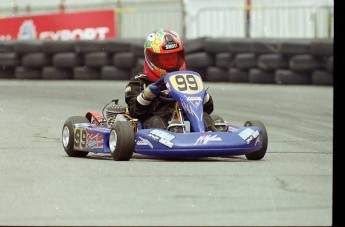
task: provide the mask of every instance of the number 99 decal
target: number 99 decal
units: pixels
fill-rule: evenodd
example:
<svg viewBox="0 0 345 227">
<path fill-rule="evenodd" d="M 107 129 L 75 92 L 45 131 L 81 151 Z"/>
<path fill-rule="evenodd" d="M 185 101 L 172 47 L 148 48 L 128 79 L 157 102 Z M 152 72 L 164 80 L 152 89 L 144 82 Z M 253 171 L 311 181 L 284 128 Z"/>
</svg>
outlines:
<svg viewBox="0 0 345 227">
<path fill-rule="evenodd" d="M 86 131 L 85 129 L 81 129 L 77 128 L 75 129 L 74 130 L 74 147 L 76 148 L 80 148 L 78 149 L 84 150 L 86 146 Z"/>
<path fill-rule="evenodd" d="M 177 74 L 175 75 L 174 75 L 169 78 L 170 82 L 174 89 L 182 93 L 189 94 L 196 94 L 202 91 L 203 89 L 203 84 L 200 77 L 190 74 Z"/>
</svg>

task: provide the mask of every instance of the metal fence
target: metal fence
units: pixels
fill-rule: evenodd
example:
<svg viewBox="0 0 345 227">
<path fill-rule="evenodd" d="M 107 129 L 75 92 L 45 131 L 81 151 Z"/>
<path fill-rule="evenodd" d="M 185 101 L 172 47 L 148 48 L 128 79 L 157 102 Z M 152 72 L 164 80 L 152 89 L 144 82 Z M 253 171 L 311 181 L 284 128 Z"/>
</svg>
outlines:
<svg viewBox="0 0 345 227">
<path fill-rule="evenodd" d="M 291 37 L 294 38 L 322 38 L 333 37 L 333 25 L 334 21 L 333 8 L 326 6 L 316 6 L 312 7 L 308 6 L 266 6 L 264 7 L 253 7 L 251 15 L 251 37 L 264 37 L 287 38 Z"/>
<path fill-rule="evenodd" d="M 233 0 L 215 0 L 211 1 L 203 0 L 162 0 L 158 1 L 146 0 L 123 0 L 96 2 L 90 3 L 90 1 L 83 3 L 83 0 L 75 0 L 76 4 L 67 5 L 67 12 L 89 9 L 96 9 L 113 8 L 116 15 L 116 21 L 119 36 L 123 38 L 143 38 L 150 32 L 158 28 L 165 28 L 174 30 L 186 38 L 209 37 L 232 37 L 273 38 L 329 38 L 334 36 L 334 4 L 333 0 Z M 27 11 L 27 6 L 20 6 L 11 4 L 11 7 L 15 6 L 16 11 L 14 12 L 0 5 L 0 17 L 9 17 L 48 12 L 58 12 L 57 5 L 47 6 L 39 5 L 35 6 L 34 2 L 43 2 L 36 0 L 32 0 L 31 3 L 30 11 Z"/>
<path fill-rule="evenodd" d="M 179 34 L 183 34 L 183 13 L 181 1 L 171 0 L 167 0 L 158 2 L 148 1 L 149 2 L 141 1 L 139 2 L 123 1 L 116 10 L 118 19 L 117 23 L 119 35 L 122 37 L 137 38 L 141 38 L 146 37 L 147 34 L 159 28 L 164 28 L 173 30 L 179 33 Z"/>
</svg>

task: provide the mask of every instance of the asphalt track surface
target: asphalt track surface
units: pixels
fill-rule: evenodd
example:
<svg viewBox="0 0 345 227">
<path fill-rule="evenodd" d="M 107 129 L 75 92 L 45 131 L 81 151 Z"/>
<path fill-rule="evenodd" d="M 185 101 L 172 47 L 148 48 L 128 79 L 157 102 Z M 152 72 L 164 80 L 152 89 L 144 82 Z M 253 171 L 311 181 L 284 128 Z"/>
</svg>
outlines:
<svg viewBox="0 0 345 227">
<path fill-rule="evenodd" d="M 240 126 L 247 120 L 261 120 L 265 125 L 268 132 L 268 148 L 265 158 L 259 161 L 249 161 L 243 156 L 220 158 L 178 159 L 166 159 L 152 158 L 136 154 L 127 162 L 116 162 L 108 155 L 89 154 L 86 158 L 72 158 L 67 156 L 63 149 L 61 141 L 61 132 L 63 124 L 68 117 L 75 115 L 83 116 L 88 110 L 101 111 L 104 105 L 115 98 L 120 98 L 120 104 L 124 104 L 124 95 L 125 81 L 32 81 L 0 80 L 0 225 L 141 225 L 156 226 L 160 225 L 259 226 L 273 225 L 278 226 L 330 226 L 332 222 L 333 108 L 333 87 L 314 86 L 264 85 L 216 83 L 206 83 L 215 102 L 215 113 L 222 116 L 231 123 Z"/>
</svg>

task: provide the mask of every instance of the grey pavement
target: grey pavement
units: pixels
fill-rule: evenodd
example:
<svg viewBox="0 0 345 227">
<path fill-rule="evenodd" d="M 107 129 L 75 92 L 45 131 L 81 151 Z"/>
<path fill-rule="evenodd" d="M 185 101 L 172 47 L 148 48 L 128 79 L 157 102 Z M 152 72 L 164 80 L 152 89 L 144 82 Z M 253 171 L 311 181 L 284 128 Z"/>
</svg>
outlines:
<svg viewBox="0 0 345 227">
<path fill-rule="evenodd" d="M 152 158 L 135 154 L 129 162 L 116 162 L 108 155 L 89 154 L 86 158 L 73 158 L 66 156 L 61 143 L 61 132 L 65 119 L 76 114 L 82 116 L 88 111 L 101 111 L 104 105 L 115 98 L 120 98 L 120 104 L 124 104 L 124 95 L 125 81 L 34 81 L 0 80 L 0 225 L 126 225 L 157 226 L 161 225 L 256 226 L 330 226 L 332 222 L 333 120 L 333 87 L 321 86 L 232 84 L 228 83 L 206 83 L 215 103 L 215 113 L 232 123 L 241 126 L 247 120 L 260 120 L 265 124 L 268 134 L 268 148 L 266 156 L 261 161 L 249 161 L 243 156 L 220 158 L 178 159 L 166 159 Z"/>
</svg>

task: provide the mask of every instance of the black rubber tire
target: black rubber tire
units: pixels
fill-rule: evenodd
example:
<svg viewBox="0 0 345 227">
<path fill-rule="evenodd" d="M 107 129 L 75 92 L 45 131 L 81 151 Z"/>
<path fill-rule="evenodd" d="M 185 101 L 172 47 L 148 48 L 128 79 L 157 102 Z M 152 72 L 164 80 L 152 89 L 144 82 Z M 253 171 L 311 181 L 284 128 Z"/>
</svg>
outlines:
<svg viewBox="0 0 345 227">
<path fill-rule="evenodd" d="M 22 66 L 26 67 L 37 68 L 41 68 L 47 66 L 52 65 L 52 61 L 50 57 L 47 55 L 43 53 L 30 53 L 28 54 L 24 54 L 22 57 Z"/>
<path fill-rule="evenodd" d="M 227 130 L 227 126 L 225 129 L 225 126 L 217 126 L 214 124 L 219 123 L 225 123 L 224 119 L 218 115 L 214 114 L 211 114 L 210 116 L 212 120 L 214 125 L 213 126 L 215 131 L 224 132 L 228 131 Z M 221 127 L 223 128 L 218 128 Z"/>
<path fill-rule="evenodd" d="M 229 74 L 227 69 L 220 68 L 212 66 L 207 68 L 206 77 L 207 81 L 216 82 L 225 82 L 229 81 Z"/>
<path fill-rule="evenodd" d="M 261 160 L 265 155 L 267 150 L 268 144 L 268 137 L 266 129 L 264 125 L 261 121 L 255 120 L 251 120 L 245 122 L 244 126 L 254 126 L 262 128 L 262 139 L 261 137 L 262 143 L 262 148 L 259 150 L 251 153 L 245 154 L 246 158 L 249 160 Z"/>
<path fill-rule="evenodd" d="M 74 67 L 83 65 L 83 58 L 79 55 L 73 52 L 69 52 L 67 53 L 58 53 L 54 55 L 52 59 L 53 65 L 54 67 L 61 68 L 72 68 Z"/>
<path fill-rule="evenodd" d="M 15 53 L 19 54 L 36 53 L 41 52 L 43 44 L 43 41 L 41 40 L 19 40 L 15 43 L 14 48 Z"/>
<path fill-rule="evenodd" d="M 104 51 L 104 44 L 103 40 L 78 40 L 74 42 L 74 51 L 77 53 L 83 53 L 97 52 Z"/>
<path fill-rule="evenodd" d="M 8 40 L 6 41 L 1 41 L 0 44 L 0 53 L 10 53 L 14 52 L 14 48 L 15 42 L 14 40 Z"/>
<path fill-rule="evenodd" d="M 131 122 L 125 121 L 118 121 L 114 123 L 110 132 L 109 145 L 110 150 L 112 156 L 115 161 L 129 161 L 132 156 L 134 151 L 135 145 L 135 136 L 134 131 L 131 125 Z M 115 148 L 111 147 L 111 138 L 114 134 L 114 132 L 117 138 Z"/>
<path fill-rule="evenodd" d="M 131 44 L 131 48 L 130 49 L 132 50 L 130 50 L 134 55 L 137 58 L 144 57 L 144 46 L 145 40 L 139 39 L 135 39 L 135 38 L 131 40 L 130 39 Z"/>
<path fill-rule="evenodd" d="M 208 52 L 196 52 L 198 53 L 193 53 L 186 55 L 185 59 L 187 67 L 196 68 L 206 68 L 214 65 L 214 59 L 212 55 L 207 53 Z"/>
<path fill-rule="evenodd" d="M 283 41 L 282 40 L 280 47 L 280 53 L 281 53 L 285 55 L 289 55 L 306 54 L 310 54 L 310 40 L 304 39 L 287 39 Z"/>
<path fill-rule="evenodd" d="M 40 68 L 29 68 L 21 66 L 17 66 L 15 69 L 14 76 L 16 79 L 31 79 L 35 80 L 42 79 L 42 73 Z"/>
<path fill-rule="evenodd" d="M 333 38 L 328 38 L 330 39 L 316 39 L 311 42 L 311 54 L 317 56 L 323 57 L 324 56 L 332 56 L 333 54 Z"/>
<path fill-rule="evenodd" d="M 246 72 L 240 69 L 236 68 L 229 68 L 228 73 L 229 77 L 229 81 L 231 82 L 238 83 L 248 83 L 249 81 L 249 74 Z"/>
<path fill-rule="evenodd" d="M 205 38 L 203 37 L 199 38 L 189 39 L 185 40 L 184 44 L 185 48 L 185 54 L 195 53 L 196 52 L 200 52 L 204 51 L 204 42 Z"/>
<path fill-rule="evenodd" d="M 317 85 L 328 85 L 332 86 L 333 84 L 333 73 L 329 72 L 330 71 L 321 70 L 317 70 L 313 72 L 312 77 L 312 84 Z"/>
<path fill-rule="evenodd" d="M 263 54 L 258 57 L 258 67 L 266 71 L 273 71 L 277 69 L 286 69 L 289 67 L 289 63 L 288 58 L 287 58 L 281 54 Z"/>
<path fill-rule="evenodd" d="M 143 69 L 144 67 L 144 58 L 138 58 L 136 61 L 136 63 L 135 67 L 139 67 Z"/>
<path fill-rule="evenodd" d="M 207 81 L 207 76 L 206 78 L 207 73 L 207 69 L 205 68 L 192 67 L 188 67 L 187 70 L 197 72 L 201 77 L 203 81 Z"/>
<path fill-rule="evenodd" d="M 101 79 L 104 80 L 129 80 L 131 75 L 131 73 L 129 70 L 125 69 L 118 68 L 114 66 L 103 66 L 101 70 Z"/>
<path fill-rule="evenodd" d="M 275 77 L 274 72 L 267 72 L 263 70 L 255 68 L 251 68 L 249 72 L 249 83 L 258 84 L 275 84 Z"/>
<path fill-rule="evenodd" d="M 318 58 L 312 55 L 298 55 L 291 57 L 289 61 L 289 65 L 290 69 L 296 72 L 302 72 L 300 73 L 306 72 L 304 73 L 309 73 L 315 70 L 320 69 L 321 69 L 323 65 L 322 61 Z"/>
<path fill-rule="evenodd" d="M 113 55 L 113 61 L 112 61 L 114 66 L 121 68 L 125 68 L 129 69 L 135 67 L 136 63 L 137 63 L 137 59 L 133 53 L 131 52 L 124 52 L 122 53 L 117 53 Z"/>
<path fill-rule="evenodd" d="M 250 38 L 236 38 L 229 41 L 228 47 L 228 51 L 231 53 L 250 53 L 252 50 L 252 39 Z"/>
<path fill-rule="evenodd" d="M 269 38 L 265 38 L 261 39 L 253 39 L 251 45 L 252 52 L 256 54 L 270 54 L 279 53 L 280 43 L 279 39 Z"/>
<path fill-rule="evenodd" d="M 73 116 L 69 118 L 68 118 L 64 124 L 62 132 L 62 142 L 64 149 L 68 156 L 73 157 L 86 157 L 89 152 L 74 150 L 74 129 L 73 124 L 80 123 L 90 123 L 86 117 L 82 116 Z M 64 146 L 63 137 L 63 131 L 66 126 L 69 132 L 69 139 L 66 147 Z"/>
<path fill-rule="evenodd" d="M 290 70 L 278 69 L 275 73 L 275 80 L 276 84 L 287 84 L 302 85 L 311 84 L 311 75 L 309 74 L 305 74 L 294 72 Z"/>
<path fill-rule="evenodd" d="M 227 69 L 232 66 L 232 62 L 235 56 L 234 54 L 228 53 L 218 53 L 220 54 L 216 54 L 215 59 L 215 65 L 220 68 L 225 68 Z"/>
<path fill-rule="evenodd" d="M 49 66 L 45 67 L 44 67 L 42 71 L 42 79 L 47 80 L 68 80 L 72 79 L 72 74 L 73 74 L 71 69 L 67 69 L 57 68 Z"/>
<path fill-rule="evenodd" d="M 326 67 L 329 72 L 333 72 L 334 63 L 333 62 L 333 56 L 332 56 L 328 58 L 326 63 Z"/>
<path fill-rule="evenodd" d="M 94 53 L 89 53 L 85 54 L 84 59 L 85 65 L 89 67 L 95 67 L 100 68 L 105 65 L 110 65 L 111 63 L 111 58 L 109 54 L 105 52 L 92 52 Z"/>
<path fill-rule="evenodd" d="M 100 69 L 95 68 L 91 68 L 80 66 L 76 66 L 78 67 L 74 67 L 73 72 L 73 79 L 76 80 L 97 80 L 101 78 L 101 76 Z"/>
<path fill-rule="evenodd" d="M 136 75 L 140 73 L 143 73 L 144 69 L 144 58 L 138 58 L 136 61 L 136 65 L 130 69 L 130 77 Z"/>
<path fill-rule="evenodd" d="M 128 52 L 131 50 L 131 43 L 124 39 L 120 39 L 116 38 L 118 39 L 113 39 L 105 40 L 104 43 L 105 51 L 108 53 Z"/>
<path fill-rule="evenodd" d="M 144 71 L 142 67 L 140 67 L 136 66 L 136 67 L 131 69 L 130 72 L 131 77 L 133 75 L 138 75 L 140 73 L 144 73 Z"/>
<path fill-rule="evenodd" d="M 256 68 L 258 64 L 257 61 L 257 56 L 253 53 L 240 53 L 238 54 L 237 54 L 234 60 L 234 66 L 237 68 L 245 70 L 249 70 L 251 68 Z"/>
<path fill-rule="evenodd" d="M 68 52 L 73 52 L 74 50 L 74 40 L 44 40 L 42 46 L 42 52 L 48 54 L 52 54 Z"/>
<path fill-rule="evenodd" d="M 15 53 L 1 53 L 0 51 L 0 67 L 6 68 L 7 67 L 13 67 L 21 65 L 21 62 L 19 56 Z"/>
<path fill-rule="evenodd" d="M 1 68 L 0 66 L 0 79 L 10 79 L 14 78 L 14 68 L 10 67 L 12 68 Z"/>
<path fill-rule="evenodd" d="M 216 55 L 216 54 L 228 52 L 228 47 L 230 44 L 234 39 L 232 38 L 206 38 L 203 43 L 204 47 L 203 46 L 204 52 L 205 52 L 209 54 Z"/>
</svg>

